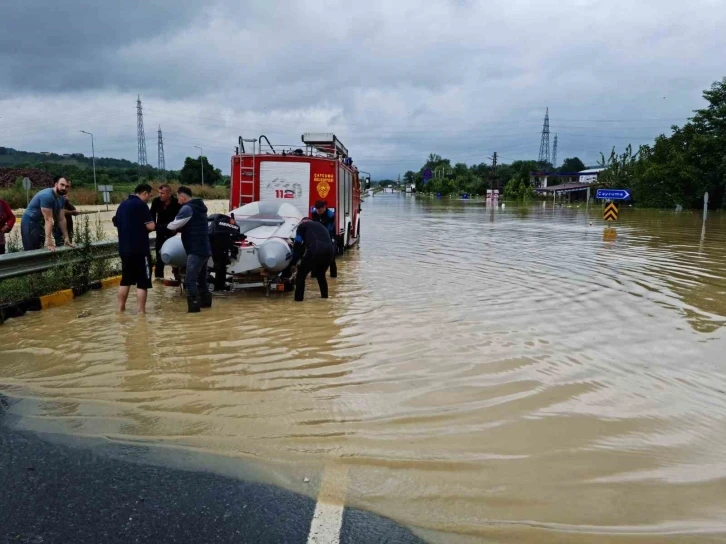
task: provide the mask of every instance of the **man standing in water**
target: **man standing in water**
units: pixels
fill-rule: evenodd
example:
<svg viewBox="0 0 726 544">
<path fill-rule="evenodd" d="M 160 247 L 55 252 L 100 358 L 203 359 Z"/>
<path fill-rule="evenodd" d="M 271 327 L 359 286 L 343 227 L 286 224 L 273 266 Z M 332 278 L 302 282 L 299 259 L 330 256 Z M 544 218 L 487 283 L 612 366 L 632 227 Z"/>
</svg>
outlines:
<svg viewBox="0 0 726 544">
<path fill-rule="evenodd" d="M 117 210 L 114 223 L 117 227 L 119 240 L 118 246 L 122 265 L 122 276 L 118 294 L 118 312 L 124 312 L 131 285 L 137 285 L 137 302 L 139 314 L 144 314 L 148 289 L 152 288 L 151 273 L 151 258 L 149 240 L 149 233 L 153 231 L 155 226 L 147 204 L 151 196 L 152 190 L 151 186 L 147 184 L 139 184 L 132 195 L 126 200 L 120 204 Z"/>
<path fill-rule="evenodd" d="M 293 247 L 293 254 L 292 267 L 303 256 L 297 272 L 294 300 L 303 302 L 306 277 L 311 272 L 318 282 L 322 298 L 328 298 L 328 287 L 325 275 L 333 257 L 333 249 L 328 230 L 325 226 L 308 218 L 303 218 L 297 229 L 295 241 Z"/>
<path fill-rule="evenodd" d="M 24 251 L 41 249 L 44 245 L 53 252 L 56 248 L 55 240 L 53 233 L 54 223 L 58 225 L 65 244 L 74 247 L 69 238 L 68 234 L 65 214 L 63 210 L 67 193 L 71 184 L 62 176 L 55 176 L 54 181 L 54 187 L 41 190 L 31 199 L 21 221 L 21 234 Z"/>
<path fill-rule="evenodd" d="M 161 256 L 161 250 L 164 242 L 174 235 L 168 230 L 167 225 L 174 220 L 180 210 L 180 206 L 177 200 L 172 197 L 172 192 L 169 185 L 164 184 L 159 187 L 159 196 L 152 200 L 151 209 L 152 218 L 156 226 L 156 253 L 155 278 L 160 279 L 164 279 L 164 270 L 165 266 Z M 175 276 L 179 273 L 174 268 Z"/>
<path fill-rule="evenodd" d="M 178 190 L 178 200 L 181 208 L 175 219 L 168 224 L 168 230 L 173 231 L 181 231 L 182 242 L 187 254 L 186 277 L 186 284 L 188 304 L 188 313 L 195 313 L 200 312 L 200 308 L 208 308 L 212 306 L 212 298 L 207 281 L 207 263 L 212 254 L 208 230 L 207 208 L 202 199 L 193 199 L 191 189 L 181 186 Z"/>
<path fill-rule="evenodd" d="M 327 204 L 325 200 L 318 200 L 311 212 L 311 219 L 324 225 L 328 231 L 333 245 L 333 256 L 330 265 L 330 278 L 337 278 L 337 266 L 335 260 L 335 253 L 337 249 L 336 233 L 335 230 L 336 222 L 335 213 L 333 209 L 327 207 Z"/>
</svg>

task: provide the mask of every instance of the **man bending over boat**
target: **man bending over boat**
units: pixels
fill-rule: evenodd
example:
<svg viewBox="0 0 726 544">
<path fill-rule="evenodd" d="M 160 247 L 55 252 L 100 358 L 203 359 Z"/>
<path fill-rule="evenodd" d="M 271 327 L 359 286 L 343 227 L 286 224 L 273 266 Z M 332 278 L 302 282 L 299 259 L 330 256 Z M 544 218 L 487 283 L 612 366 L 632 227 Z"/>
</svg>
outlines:
<svg viewBox="0 0 726 544">
<path fill-rule="evenodd" d="M 330 265 L 330 278 L 337 278 L 337 266 L 335 260 L 335 250 L 337 246 L 335 227 L 336 223 L 335 212 L 332 208 L 328 208 L 325 200 L 318 200 L 311 211 L 311 219 L 324 225 L 328 231 L 334 248 L 333 255 Z"/>
<path fill-rule="evenodd" d="M 326 278 L 326 272 L 333 258 L 333 250 L 328 229 L 321 223 L 312 221 L 308 218 L 303 218 L 297 229 L 293 250 L 292 266 L 302 257 L 297 273 L 295 289 L 295 301 L 303 301 L 304 297 L 305 283 L 307 275 L 312 272 L 318 283 L 322 298 L 328 298 L 328 286 Z"/>
</svg>

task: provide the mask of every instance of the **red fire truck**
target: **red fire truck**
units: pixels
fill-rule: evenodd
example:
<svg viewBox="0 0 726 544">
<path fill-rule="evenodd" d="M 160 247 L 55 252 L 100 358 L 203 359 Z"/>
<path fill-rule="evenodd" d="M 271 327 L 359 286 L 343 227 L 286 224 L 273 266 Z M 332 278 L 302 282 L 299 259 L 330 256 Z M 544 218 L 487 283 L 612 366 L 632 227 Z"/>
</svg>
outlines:
<svg viewBox="0 0 726 544">
<path fill-rule="evenodd" d="M 276 150 L 263 134 L 257 139 L 239 139 L 239 146 L 231 161 L 231 191 L 229 207 L 230 211 L 255 201 L 271 201 L 291 203 L 305 216 L 309 217 L 317 200 L 325 200 L 328 207 L 335 211 L 339 249 L 343 251 L 357 242 L 360 236 L 361 186 L 358 168 L 354 166 L 346 148 L 333 133 L 307 133 L 302 135 L 303 148 Z M 246 142 L 252 152 L 245 149 Z M 264 149 L 261 140 L 267 141 Z"/>
</svg>

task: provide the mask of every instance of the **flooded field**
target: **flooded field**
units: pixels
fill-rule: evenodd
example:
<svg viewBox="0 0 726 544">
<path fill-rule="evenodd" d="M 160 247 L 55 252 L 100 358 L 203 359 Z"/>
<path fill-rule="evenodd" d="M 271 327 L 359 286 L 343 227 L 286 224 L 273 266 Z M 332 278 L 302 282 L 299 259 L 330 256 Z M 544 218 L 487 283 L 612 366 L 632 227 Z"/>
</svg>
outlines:
<svg viewBox="0 0 726 544">
<path fill-rule="evenodd" d="M 390 194 L 365 201 L 361 246 L 339 261 L 339 278 L 331 281 L 331 300 L 320 300 L 312 284 L 304 304 L 295 304 L 290 295 L 266 297 L 252 293 L 217 297 L 211 310 L 190 316 L 177 290 L 154 285 L 146 317 L 114 314 L 115 290 L 88 293 L 70 305 L 10 321 L 0 328 L 0 392 L 22 400 L 13 406 L 24 428 L 170 446 L 248 460 L 270 467 L 276 483 L 295 488 L 304 473 L 327 467 L 346 467 L 346 503 L 387 515 L 435 542 L 578 543 L 723 542 L 726 532 L 726 216 L 711 214 L 703 237 L 700 214 L 622 210 L 615 241 L 604 241 L 602 223 L 594 212 L 588 221 L 582 208 L 509 208 L 491 213 L 477 203 L 433 201 Z"/>
</svg>

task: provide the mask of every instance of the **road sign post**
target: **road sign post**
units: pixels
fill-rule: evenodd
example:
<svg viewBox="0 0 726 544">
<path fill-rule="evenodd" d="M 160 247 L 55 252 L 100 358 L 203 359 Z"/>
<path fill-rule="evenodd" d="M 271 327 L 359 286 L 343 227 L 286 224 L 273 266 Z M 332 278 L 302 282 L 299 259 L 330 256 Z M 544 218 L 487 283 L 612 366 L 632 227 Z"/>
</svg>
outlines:
<svg viewBox="0 0 726 544">
<path fill-rule="evenodd" d="M 704 192 L 704 203 L 703 214 L 702 229 L 701 240 L 703 241 L 705 237 L 706 227 L 706 223 L 708 210 L 708 206 L 709 196 L 708 192 Z"/>
<path fill-rule="evenodd" d="M 99 185 L 98 187 L 98 191 L 103 193 L 103 200 L 106 205 L 107 211 L 109 210 L 110 195 L 113 190 L 113 186 L 111 185 Z"/>
<path fill-rule="evenodd" d="M 24 177 L 22 181 L 23 187 L 25 189 L 26 193 L 26 206 L 29 205 L 29 191 L 31 187 L 31 181 L 28 177 Z"/>
<path fill-rule="evenodd" d="M 709 195 L 707 191 L 704 194 L 704 203 L 703 220 L 705 224 L 705 222 L 707 218 L 708 208 Z"/>
</svg>

